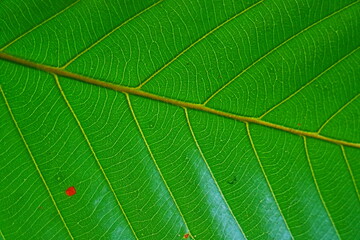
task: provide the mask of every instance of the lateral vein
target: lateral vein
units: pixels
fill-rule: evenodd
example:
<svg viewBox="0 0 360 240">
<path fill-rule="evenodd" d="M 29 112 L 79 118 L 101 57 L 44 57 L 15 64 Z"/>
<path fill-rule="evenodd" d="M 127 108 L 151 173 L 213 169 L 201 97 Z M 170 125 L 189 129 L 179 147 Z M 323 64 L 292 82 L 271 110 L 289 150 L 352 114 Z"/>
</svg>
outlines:
<svg viewBox="0 0 360 240">
<path fill-rule="evenodd" d="M 138 121 L 131 103 L 131 101 L 129 96 L 126 92 L 125 94 L 128 104 L 130 110 L 133 118 L 141 135 L 144 142 L 150 155 L 153 162 L 155 166 L 171 197 L 186 227 L 190 237 L 195 240 L 195 238 L 192 234 L 189 227 L 188 226 L 184 216 L 177 202 L 174 197 L 172 192 L 165 179 L 157 163 L 150 147 L 143 132 L 139 122 Z"/>
<path fill-rule="evenodd" d="M 304 145 L 306 156 L 309 166 L 315 186 L 317 190 L 319 197 L 326 212 L 335 231 L 339 239 L 341 239 L 340 235 L 337 229 L 334 221 L 323 198 L 322 194 L 319 187 L 311 161 L 310 156 L 308 150 L 306 138 L 307 137 L 303 136 Z"/>
<path fill-rule="evenodd" d="M 290 228 L 283 214 L 279 204 L 272 187 L 266 173 L 262 163 L 255 147 L 255 145 L 252 138 L 249 125 L 248 123 L 245 123 L 246 128 L 248 137 L 252 148 L 257 160 L 264 177 L 266 181 L 268 187 L 271 193 L 278 210 L 290 235 L 291 235 L 291 238 L 294 239 L 291 232 Z"/>
<path fill-rule="evenodd" d="M 74 239 L 58 207 L 56 202 L 46 181 L 37 163 L 23 134 L 18 124 L 12 111 L 8 101 L 4 92 L 0 84 L 0 91 L 2 95 L 8 110 L 12 119 L 25 146 L 28 152 L 37 171 L 47 191 L 56 210 L 63 224 L 71 239 Z"/>
<path fill-rule="evenodd" d="M 251 68 L 271 54 L 278 49 L 283 46 L 290 41 L 308 30 L 324 21 L 325 20 L 347 9 L 357 3 L 359 2 L 357 1 L 354 2 L 342 8 L 323 18 L 314 23 L 300 31 L 294 35 L 284 41 L 275 47 L 259 58 L 243 70 L 237 75 L 232 79 L 226 83 L 211 95 L 203 104 L 204 105 L 205 105 L 212 99 L 226 88 L 233 82 L 245 73 Z"/>
<path fill-rule="evenodd" d="M 129 219 L 126 214 L 117 196 L 113 187 L 104 170 L 90 142 L 85 131 L 75 113 L 62 88 L 59 81 L 58 77 L 54 74 L 55 81 L 58 88 L 63 98 L 71 112 L 71 113 L 76 121 L 81 131 L 81 132 L 85 139 L 89 147 L 91 152 L 94 157 L 96 162 L 99 167 L 101 172 L 105 179 L 122 213 L 136 239 L 139 239 L 136 234 Z"/>
<path fill-rule="evenodd" d="M 221 196 L 231 215 L 244 238 L 247 239 L 247 238 L 244 232 L 234 214 L 225 197 L 208 163 L 198 142 L 192 127 L 189 116 L 187 108 L 184 108 L 186 120 L 191 134 L 197 148 L 209 172 Z"/>
<path fill-rule="evenodd" d="M 227 20 L 217 26 L 208 32 L 179 53 L 173 58 L 154 73 L 138 86 L 135 88 L 139 89 L 149 82 L 152 79 L 170 65 L 180 57 L 200 42 L 219 29 L 236 18 L 245 13 L 256 6 L 257 5 L 263 2 L 265 0 L 261 0 L 248 7 L 242 11 L 236 14 Z"/>
<path fill-rule="evenodd" d="M 0 51 L 3 51 L 10 46 L 25 36 L 41 26 L 45 24 L 51 20 L 58 16 L 69 9 L 70 8 L 79 2 L 81 0 L 77 0 L 59 12 L 55 14 L 47 19 L 43 21 L 39 24 L 30 29 L 13 40 L 2 48 L 1 47 Z"/>
</svg>

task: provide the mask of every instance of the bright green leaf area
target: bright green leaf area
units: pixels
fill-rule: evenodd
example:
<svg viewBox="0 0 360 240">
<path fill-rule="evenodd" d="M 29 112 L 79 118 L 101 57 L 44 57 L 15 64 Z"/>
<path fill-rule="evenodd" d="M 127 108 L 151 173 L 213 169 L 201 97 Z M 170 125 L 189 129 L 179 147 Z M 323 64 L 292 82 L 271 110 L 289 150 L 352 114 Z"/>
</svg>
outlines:
<svg viewBox="0 0 360 240">
<path fill-rule="evenodd" d="M 0 7 L 0 239 L 223 239 L 360 239 L 360 49 L 360 0 L 286 0 L 193 0 L 189 1 L 115 0 L 40 1 L 2 0 Z M 66 190 L 70 187 L 76 188 L 76 194 L 68 197 Z"/>
</svg>

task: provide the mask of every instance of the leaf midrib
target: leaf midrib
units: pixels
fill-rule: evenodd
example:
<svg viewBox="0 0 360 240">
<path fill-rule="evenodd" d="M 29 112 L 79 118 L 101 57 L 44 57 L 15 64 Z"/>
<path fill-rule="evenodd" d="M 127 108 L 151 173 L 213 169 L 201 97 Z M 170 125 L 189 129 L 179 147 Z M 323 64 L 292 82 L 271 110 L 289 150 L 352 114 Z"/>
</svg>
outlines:
<svg viewBox="0 0 360 240">
<path fill-rule="evenodd" d="M 247 123 L 252 123 L 287 132 L 297 135 L 313 138 L 349 147 L 360 148 L 360 143 L 356 143 L 328 137 L 321 135 L 316 132 L 309 132 L 288 127 L 262 120 L 257 118 L 239 115 L 207 107 L 203 104 L 198 104 L 169 98 L 143 91 L 139 89 L 111 83 L 89 77 L 79 74 L 67 71 L 61 68 L 54 67 L 47 65 L 37 63 L 10 55 L 2 52 L 0 52 L 0 58 L 7 61 L 46 72 L 55 75 L 61 76 L 87 83 L 106 88 L 119 92 L 134 95 L 178 106 L 201 111 L 232 119 Z"/>
</svg>

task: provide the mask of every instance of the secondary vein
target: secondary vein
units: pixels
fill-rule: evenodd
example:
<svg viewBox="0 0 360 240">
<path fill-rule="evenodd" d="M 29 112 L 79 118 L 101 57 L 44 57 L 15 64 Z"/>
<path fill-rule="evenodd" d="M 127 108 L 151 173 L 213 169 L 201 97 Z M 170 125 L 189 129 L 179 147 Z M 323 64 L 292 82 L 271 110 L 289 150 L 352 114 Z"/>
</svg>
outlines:
<svg viewBox="0 0 360 240">
<path fill-rule="evenodd" d="M 37 171 L 46 189 L 55 208 L 67 232 L 72 240 L 74 239 L 74 238 L 61 213 L 59 209 L 52 193 L 37 163 L 23 134 L 16 120 L 8 101 L 6 96 L 0 85 L 0 91 L 10 115 L 23 142 Z"/>
<path fill-rule="evenodd" d="M 100 162 L 99 158 L 98 158 L 94 149 L 89 139 L 76 114 L 66 96 L 60 84 L 58 77 L 54 74 L 55 81 L 58 88 L 61 94 L 76 122 L 89 147 L 92 154 L 95 159 L 96 162 L 99 167 L 102 174 L 106 181 L 106 182 L 110 189 L 115 199 L 117 204 L 133 234 L 136 239 L 140 239 L 137 236 L 135 231 L 119 199 L 116 194 L 114 189 L 105 171 Z"/>
</svg>

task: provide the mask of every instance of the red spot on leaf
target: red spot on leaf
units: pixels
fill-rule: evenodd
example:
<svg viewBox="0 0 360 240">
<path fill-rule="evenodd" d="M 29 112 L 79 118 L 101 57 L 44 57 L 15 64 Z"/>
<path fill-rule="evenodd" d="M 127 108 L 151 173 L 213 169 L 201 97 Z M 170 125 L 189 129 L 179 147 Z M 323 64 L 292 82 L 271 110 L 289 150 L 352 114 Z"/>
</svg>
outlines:
<svg viewBox="0 0 360 240">
<path fill-rule="evenodd" d="M 189 233 L 185 233 L 187 234 L 184 234 L 183 238 L 185 239 L 189 238 L 190 234 Z"/>
<path fill-rule="evenodd" d="M 301 124 L 299 123 L 296 124 L 299 126 L 301 126 Z"/>
<path fill-rule="evenodd" d="M 66 195 L 70 196 L 74 196 L 72 195 L 76 194 L 76 190 L 75 187 L 72 186 L 70 187 L 65 191 Z"/>
</svg>

